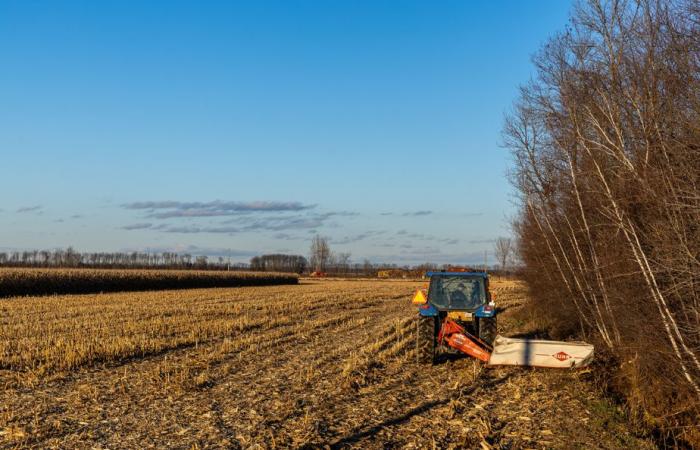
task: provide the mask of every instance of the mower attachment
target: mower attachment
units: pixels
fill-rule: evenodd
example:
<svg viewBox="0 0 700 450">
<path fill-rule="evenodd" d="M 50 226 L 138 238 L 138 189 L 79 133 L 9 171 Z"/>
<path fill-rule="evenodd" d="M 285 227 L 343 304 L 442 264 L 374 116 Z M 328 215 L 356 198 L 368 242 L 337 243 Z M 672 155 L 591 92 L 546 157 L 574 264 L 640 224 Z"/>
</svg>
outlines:
<svg viewBox="0 0 700 450">
<path fill-rule="evenodd" d="M 557 368 L 578 368 L 586 366 L 593 360 L 594 346 L 583 342 L 568 342 L 533 339 L 520 339 L 497 336 L 494 343 L 494 349 L 488 362 L 488 366 L 505 365 Z"/>
<path fill-rule="evenodd" d="M 443 322 L 438 335 L 438 343 L 449 346 L 486 363 L 490 366 L 505 365 L 557 368 L 580 368 L 588 365 L 593 357 L 594 346 L 586 343 L 527 339 L 518 339 L 499 336 L 495 340 L 493 348 L 477 337 L 470 334 L 461 326 L 447 317 Z"/>
</svg>

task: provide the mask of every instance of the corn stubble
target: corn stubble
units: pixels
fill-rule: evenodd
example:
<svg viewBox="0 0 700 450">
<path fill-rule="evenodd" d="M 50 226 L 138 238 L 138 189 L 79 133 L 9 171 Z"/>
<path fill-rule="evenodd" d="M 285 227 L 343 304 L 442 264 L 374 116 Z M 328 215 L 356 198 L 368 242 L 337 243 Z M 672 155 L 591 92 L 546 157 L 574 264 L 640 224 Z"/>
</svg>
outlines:
<svg viewBox="0 0 700 450">
<path fill-rule="evenodd" d="M 475 360 L 450 358 L 434 366 L 417 365 L 413 354 L 415 309 L 407 301 L 419 283 L 402 281 L 303 281 L 297 286 L 281 286 L 118 293 L 95 295 L 0 299 L 0 447 L 125 448 L 247 448 L 257 443 L 261 448 L 322 447 L 327 445 L 338 448 L 434 447 L 438 448 L 561 447 L 596 436 L 597 442 L 613 438 L 610 431 L 590 428 L 585 403 L 590 391 L 568 372 L 551 373 L 502 369 L 485 371 Z M 522 284 L 495 282 L 499 305 L 507 306 L 502 332 L 512 332 L 517 321 L 507 317 L 525 301 L 526 292 Z"/>
</svg>

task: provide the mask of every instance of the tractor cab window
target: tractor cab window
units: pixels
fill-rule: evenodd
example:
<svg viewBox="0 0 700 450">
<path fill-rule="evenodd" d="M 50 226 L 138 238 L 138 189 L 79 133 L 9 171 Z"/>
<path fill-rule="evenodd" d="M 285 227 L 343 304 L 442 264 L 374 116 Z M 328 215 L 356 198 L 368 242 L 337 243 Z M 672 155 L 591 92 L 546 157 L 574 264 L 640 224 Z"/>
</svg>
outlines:
<svg viewBox="0 0 700 450">
<path fill-rule="evenodd" d="M 486 302 L 485 292 L 483 279 L 475 277 L 473 278 L 462 276 L 446 276 L 434 275 L 431 280 L 428 299 L 430 303 L 441 309 L 468 310 L 474 310 Z"/>
</svg>

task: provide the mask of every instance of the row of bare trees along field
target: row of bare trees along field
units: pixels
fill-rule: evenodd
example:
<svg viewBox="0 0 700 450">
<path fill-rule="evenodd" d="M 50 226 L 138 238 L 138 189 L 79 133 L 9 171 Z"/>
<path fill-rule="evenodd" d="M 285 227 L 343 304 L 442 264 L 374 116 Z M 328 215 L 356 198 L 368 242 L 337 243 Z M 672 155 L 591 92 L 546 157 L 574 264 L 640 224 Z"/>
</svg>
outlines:
<svg viewBox="0 0 700 450">
<path fill-rule="evenodd" d="M 0 251 L 0 267 L 29 268 L 83 268 L 116 269 L 148 269 L 252 271 L 301 273 L 319 271 L 331 275 L 376 277 L 378 271 L 397 268 L 424 271 L 437 269 L 439 265 L 428 263 L 412 266 L 383 263 L 373 263 L 366 259 L 359 263 L 352 263 L 350 252 L 331 252 L 328 238 L 317 236 L 312 240 L 310 260 L 301 255 L 289 254 L 262 254 L 251 258 L 249 263 L 231 261 L 229 257 L 213 257 L 172 252 L 81 252 L 69 247 L 65 249 Z"/>
<path fill-rule="evenodd" d="M 81 252 L 69 247 L 65 249 L 0 251 L 0 267 L 52 267 L 69 268 L 88 267 L 95 268 L 142 269 L 146 268 L 216 270 L 248 269 L 248 264 L 237 262 L 231 262 L 229 258 L 220 257 L 212 258 L 205 255 L 194 255 L 187 253 L 165 252 Z"/>
<path fill-rule="evenodd" d="M 542 312 L 552 318 L 551 329 L 561 334 L 579 331 L 596 335 L 620 369 L 613 387 L 625 394 L 632 411 L 672 437 L 699 443 L 700 391 L 700 4 L 696 1 L 589 1 L 575 7 L 569 29 L 549 40 L 535 58 L 537 76 L 524 87 L 504 127 L 505 142 L 515 156 L 512 181 L 519 192 L 520 213 L 515 226 L 527 281 Z"/>
</svg>

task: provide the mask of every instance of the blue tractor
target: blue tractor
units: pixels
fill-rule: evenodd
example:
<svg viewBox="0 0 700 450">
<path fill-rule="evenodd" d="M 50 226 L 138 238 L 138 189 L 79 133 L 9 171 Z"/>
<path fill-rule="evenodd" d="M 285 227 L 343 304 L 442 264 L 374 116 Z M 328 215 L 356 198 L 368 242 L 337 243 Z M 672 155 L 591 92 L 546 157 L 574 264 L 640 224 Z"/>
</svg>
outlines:
<svg viewBox="0 0 700 450">
<path fill-rule="evenodd" d="M 489 280 L 486 272 L 473 272 L 446 271 L 426 273 L 430 280 L 428 291 L 420 290 L 414 295 L 413 303 L 418 306 L 416 352 L 418 363 L 433 363 L 440 348 L 452 348 L 487 362 L 490 355 L 497 330 L 496 308 L 489 291 Z"/>
</svg>

